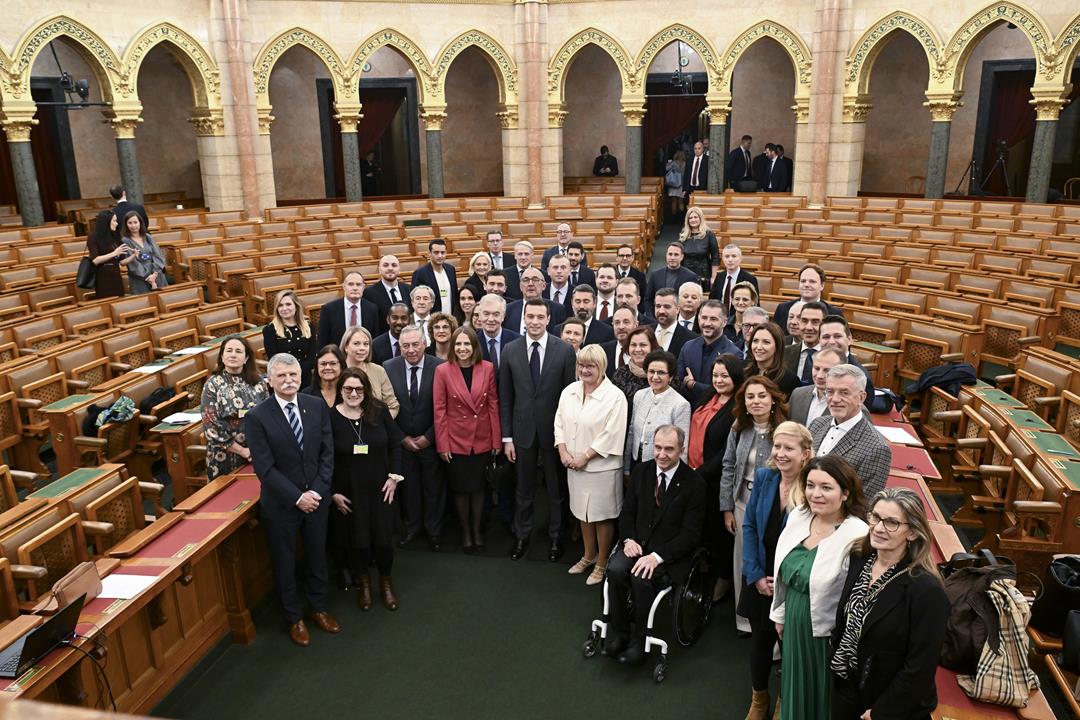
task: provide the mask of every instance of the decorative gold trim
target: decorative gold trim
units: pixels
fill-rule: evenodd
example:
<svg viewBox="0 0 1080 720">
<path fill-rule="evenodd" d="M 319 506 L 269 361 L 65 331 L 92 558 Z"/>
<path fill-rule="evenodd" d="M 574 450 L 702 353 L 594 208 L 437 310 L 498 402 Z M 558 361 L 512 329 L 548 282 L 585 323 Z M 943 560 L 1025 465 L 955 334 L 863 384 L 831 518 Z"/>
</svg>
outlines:
<svg viewBox="0 0 1080 720">
<path fill-rule="evenodd" d="M 946 76 L 946 67 L 941 58 L 942 41 L 929 23 L 918 16 L 904 11 L 896 11 L 885 16 L 874 23 L 868 28 L 854 45 L 845 62 L 845 88 L 849 95 L 859 94 L 866 95 L 869 91 L 869 82 L 873 65 L 881 51 L 892 38 L 895 32 L 906 32 L 918 42 L 926 55 L 931 75 L 938 83 L 943 82 Z"/>
<path fill-rule="evenodd" d="M 674 24 L 660 31 L 647 42 L 638 55 L 632 67 L 634 71 L 629 89 L 634 94 L 644 91 L 641 84 L 652 62 L 660 51 L 669 44 L 675 41 L 680 41 L 687 44 L 699 55 L 707 70 L 708 82 L 707 89 L 719 88 L 723 72 L 716 51 L 709 42 L 695 31 L 681 24 Z"/>
<path fill-rule="evenodd" d="M 194 126 L 196 135 L 200 137 L 217 137 L 224 136 L 224 118 L 221 110 L 214 110 L 208 115 L 200 115 L 189 118 L 188 122 Z"/>
<path fill-rule="evenodd" d="M 548 124 L 549 128 L 562 128 L 569 113 L 567 111 L 563 110 L 560 104 L 554 104 L 549 103 L 548 114 Z"/>
<path fill-rule="evenodd" d="M 795 115 L 797 124 L 805 124 L 809 122 L 810 108 L 810 97 L 795 97 L 795 104 L 790 107 Z"/>
<path fill-rule="evenodd" d="M 273 107 L 269 106 L 257 108 L 257 113 L 258 131 L 260 135 L 270 135 L 270 127 L 275 118 L 271 113 Z"/>
<path fill-rule="evenodd" d="M 420 117 L 423 122 L 426 131 L 442 131 L 447 115 L 444 107 L 440 109 L 426 110 L 420 113 Z"/>
<path fill-rule="evenodd" d="M 628 104 L 624 103 L 620 109 L 625 119 L 626 126 L 641 126 L 647 110 L 643 104 Z"/>
<path fill-rule="evenodd" d="M 1080 51 L 1080 12 L 1065 26 L 1053 45 L 1057 48 L 1058 67 L 1057 72 L 1059 77 L 1064 84 L 1067 80 L 1064 69 L 1072 68 Z"/>
<path fill-rule="evenodd" d="M 926 92 L 927 101 L 922 104 L 930 110 L 931 118 L 932 122 L 952 122 L 955 112 L 964 105 L 960 100 L 960 94 L 949 93 L 944 95 Z"/>
<path fill-rule="evenodd" d="M 872 107 L 869 96 L 865 95 L 860 95 L 856 96 L 845 96 L 843 102 L 843 122 L 848 123 L 858 123 L 865 122 Z"/>
<path fill-rule="evenodd" d="M 143 117 L 126 115 L 110 118 L 109 122 L 112 127 L 117 139 L 133 139 L 135 136 L 135 130 L 139 124 L 143 123 Z"/>
<path fill-rule="evenodd" d="M 110 46 L 96 33 L 78 21 L 65 15 L 56 15 L 39 23 L 26 33 L 16 47 L 11 66 L 7 73 L 0 75 L 0 91 L 5 101 L 30 99 L 29 86 L 31 69 L 38 54 L 53 40 L 60 36 L 66 36 L 74 42 L 85 57 L 90 60 L 89 64 L 98 81 L 103 101 L 111 104 L 114 96 L 114 83 L 121 74 L 121 62 Z"/>
<path fill-rule="evenodd" d="M 1068 103 L 1068 92 L 1063 88 L 1052 86 L 1041 86 L 1037 85 L 1031 89 L 1033 98 L 1028 102 L 1036 108 L 1036 121 L 1055 121 L 1059 119 L 1061 109 Z"/>
<path fill-rule="evenodd" d="M 278 59 L 288 50 L 297 45 L 302 45 L 312 51 L 322 61 L 333 78 L 341 78 L 344 63 L 330 44 L 318 35 L 301 27 L 294 27 L 279 34 L 264 45 L 257 54 L 253 66 L 255 90 L 257 105 L 261 107 L 270 107 L 268 85 L 271 72 Z"/>
<path fill-rule="evenodd" d="M 518 105 L 506 105 L 504 109 L 496 113 L 496 116 L 499 120 L 502 129 L 517 129 L 519 121 L 518 110 Z"/>
<path fill-rule="evenodd" d="M 21 119 L 5 120 L 0 123 L 2 126 L 8 143 L 30 142 L 30 135 L 32 127 L 40 122 L 36 119 L 32 118 L 19 118 Z"/>
<path fill-rule="evenodd" d="M 632 94 L 638 85 L 633 67 L 633 57 L 618 40 L 605 32 L 593 27 L 589 27 L 575 34 L 565 41 L 549 62 L 548 71 L 548 93 L 549 103 L 561 104 L 564 100 L 566 76 L 570 66 L 580 50 L 591 44 L 604 51 L 611 58 L 619 72 L 624 94 Z"/>
<path fill-rule="evenodd" d="M 437 80 L 437 95 L 445 98 L 445 83 L 448 72 L 455 59 L 469 47 L 475 47 L 481 52 L 492 67 L 499 82 L 499 103 L 517 103 L 518 70 L 511 54 L 501 44 L 485 33 L 474 28 L 463 33 L 445 45 L 436 56 L 433 72 Z"/>
<path fill-rule="evenodd" d="M 811 51 L 808 46 L 796 32 L 775 21 L 766 19 L 759 22 L 743 31 L 728 47 L 722 56 L 722 80 L 728 81 L 724 84 L 730 89 L 730 76 L 741 55 L 754 43 L 764 38 L 769 38 L 777 42 L 784 50 L 792 62 L 796 80 L 796 97 L 809 96 L 810 90 L 812 63 Z"/>
<path fill-rule="evenodd" d="M 1011 23 L 1021 30 L 1031 43 L 1037 63 L 1036 75 L 1048 79 L 1053 77 L 1059 65 L 1058 52 L 1052 41 L 1052 37 L 1042 20 L 1032 11 L 1012 2 L 1001 1 L 982 9 L 961 25 L 944 48 L 941 61 L 947 68 L 947 76 L 951 76 L 953 91 L 961 91 L 964 72 L 968 59 L 981 36 L 999 22 Z"/>
<path fill-rule="evenodd" d="M 357 93 L 356 83 L 362 72 L 363 67 L 374 53 L 384 46 L 389 46 L 400 52 L 411 65 L 417 77 L 418 100 L 420 104 L 443 98 L 431 64 L 419 45 L 403 33 L 392 28 L 384 28 L 370 36 L 359 44 L 347 62 L 343 63 L 341 72 L 335 74 L 339 81 L 339 97 L 351 97 Z"/>
<path fill-rule="evenodd" d="M 144 29 L 128 46 L 122 61 L 123 72 L 117 89 L 121 96 L 137 99 L 137 78 L 142 63 L 151 50 L 159 44 L 164 44 L 183 67 L 191 83 L 195 108 L 201 109 L 218 109 L 222 107 L 220 88 L 220 72 L 217 64 L 206 49 L 190 34 L 169 22 L 161 22 Z"/>
</svg>

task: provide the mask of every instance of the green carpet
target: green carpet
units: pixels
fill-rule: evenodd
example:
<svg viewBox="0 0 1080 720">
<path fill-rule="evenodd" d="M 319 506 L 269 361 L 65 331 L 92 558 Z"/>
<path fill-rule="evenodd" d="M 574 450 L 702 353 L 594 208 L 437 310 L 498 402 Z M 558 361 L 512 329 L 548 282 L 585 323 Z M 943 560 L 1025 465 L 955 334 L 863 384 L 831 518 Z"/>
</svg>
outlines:
<svg viewBox="0 0 1080 720">
<path fill-rule="evenodd" d="M 257 639 L 249 646 L 228 645 L 203 663 L 154 710 L 154 715 L 184 719 L 338 717 L 357 712 L 381 720 L 466 719 L 580 717 L 617 717 L 626 720 L 678 717 L 743 718 L 749 703 L 748 641 L 735 638 L 731 597 L 717 606 L 702 639 L 692 648 L 671 647 L 667 680 L 659 686 L 651 678 L 652 663 L 630 669 L 602 656 L 584 660 L 580 649 L 592 619 L 600 612 L 600 590 L 584 586 L 584 578 L 565 573 L 572 558 L 556 564 L 447 553 L 403 551 L 395 553 L 395 582 L 402 608 L 392 614 L 378 605 L 366 614 L 354 607 L 354 594 L 333 590 L 330 609 L 345 629 L 334 637 L 313 629 L 310 648 L 298 648 L 289 641 L 276 607 L 269 603 L 256 613 Z"/>
</svg>

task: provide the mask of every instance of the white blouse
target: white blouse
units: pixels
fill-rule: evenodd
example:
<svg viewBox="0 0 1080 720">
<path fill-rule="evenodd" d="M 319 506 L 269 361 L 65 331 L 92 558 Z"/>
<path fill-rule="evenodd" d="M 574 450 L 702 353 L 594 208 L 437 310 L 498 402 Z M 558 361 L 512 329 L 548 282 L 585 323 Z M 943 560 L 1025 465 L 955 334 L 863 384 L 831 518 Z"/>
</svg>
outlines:
<svg viewBox="0 0 1080 720">
<path fill-rule="evenodd" d="M 599 455 L 591 459 L 585 468 L 584 472 L 594 472 L 615 470 L 622 466 L 624 447 L 626 438 L 627 402 L 623 392 L 605 377 L 590 395 L 584 396 L 583 384 L 580 380 L 570 384 L 562 391 L 554 422 L 554 439 L 556 445 L 565 444 L 568 451 L 574 455 L 579 455 L 591 449 Z"/>
</svg>

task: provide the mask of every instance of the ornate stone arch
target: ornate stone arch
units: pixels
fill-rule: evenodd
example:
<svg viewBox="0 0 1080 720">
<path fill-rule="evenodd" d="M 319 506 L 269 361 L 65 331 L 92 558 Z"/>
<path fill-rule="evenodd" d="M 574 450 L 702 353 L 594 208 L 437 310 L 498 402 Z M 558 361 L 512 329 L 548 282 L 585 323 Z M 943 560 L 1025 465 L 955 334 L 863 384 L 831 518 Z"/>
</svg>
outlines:
<svg viewBox="0 0 1080 720">
<path fill-rule="evenodd" d="M 1032 11 L 1014 2 L 998 2 L 981 10 L 962 23 L 944 48 L 941 59 L 945 72 L 944 80 L 954 92 L 961 92 L 964 72 L 967 61 L 982 35 L 999 22 L 1012 23 L 1023 32 L 1031 44 L 1036 61 L 1036 82 L 1053 77 L 1057 59 L 1057 54 L 1053 39 L 1044 22 Z"/>
<path fill-rule="evenodd" d="M 183 67 L 191 83 L 194 105 L 197 110 L 221 110 L 220 77 L 218 65 L 197 39 L 170 22 L 160 22 L 147 27 L 127 46 L 122 62 L 124 83 L 118 87 L 120 94 L 137 98 L 137 81 L 142 62 L 152 49 L 160 44 L 166 44 L 174 56 Z"/>
<path fill-rule="evenodd" d="M 630 90 L 637 95 L 643 95 L 647 72 L 650 65 L 660 51 L 669 44 L 675 41 L 682 41 L 691 47 L 701 58 L 706 68 L 708 80 L 707 93 L 712 93 L 720 86 L 723 73 L 719 55 L 710 43 L 695 31 L 680 24 L 674 24 L 660 31 L 647 42 L 639 53 L 633 65 L 633 73 L 630 79 Z"/>
<path fill-rule="evenodd" d="M 62 36 L 68 37 L 87 60 L 98 82 L 103 101 L 111 104 L 116 94 L 116 86 L 121 76 L 121 61 L 111 47 L 95 32 L 77 20 L 64 15 L 55 15 L 40 22 L 23 35 L 12 57 L 9 72 L 0 77 L 0 87 L 5 101 L 32 102 L 30 95 L 30 74 L 36 57 L 52 40 Z"/>
<path fill-rule="evenodd" d="M 766 19 L 755 24 L 741 33 L 727 48 L 721 58 L 721 80 L 724 84 L 723 90 L 729 90 L 732 72 L 742 54 L 754 43 L 764 38 L 770 38 L 779 43 L 791 60 L 794 68 L 796 85 L 795 97 L 809 97 L 812 65 L 811 51 L 798 33 L 774 21 Z"/>
<path fill-rule="evenodd" d="M 905 11 L 896 11 L 884 16 L 868 28 L 854 45 L 847 56 L 844 81 L 847 95 L 867 95 L 873 65 L 882 50 L 896 32 L 905 32 L 912 36 L 920 45 L 925 53 L 931 78 L 935 78 L 939 82 L 943 81 L 945 72 L 941 57 L 943 44 L 935 30 L 928 22 L 917 16 Z"/>
<path fill-rule="evenodd" d="M 632 84 L 634 58 L 618 40 L 601 30 L 589 27 L 571 36 L 551 58 L 548 70 L 548 91 L 549 105 L 561 106 L 565 98 L 565 85 L 567 73 L 578 52 L 588 45 L 594 45 L 606 53 L 611 58 L 619 72 L 624 95 L 629 92 Z"/>
<path fill-rule="evenodd" d="M 1055 42 L 1056 54 L 1053 65 L 1053 75 L 1058 76 L 1062 83 L 1066 82 L 1070 74 L 1070 70 L 1073 66 L 1080 52 L 1080 14 L 1077 14 L 1072 20 L 1067 23 Z"/>
<path fill-rule="evenodd" d="M 476 47 L 483 53 L 498 78 L 500 104 L 517 105 L 517 85 L 518 81 L 516 65 L 510 53 L 505 50 L 502 45 L 482 31 L 473 29 L 465 32 L 445 45 L 436 56 L 433 71 L 437 81 L 438 95 L 445 98 L 445 83 L 449 68 L 457 57 L 469 47 Z"/>
<path fill-rule="evenodd" d="M 281 33 L 267 43 L 259 50 L 254 63 L 254 70 L 256 101 L 261 116 L 271 108 L 268 89 L 271 71 L 278 60 L 286 51 L 297 45 L 306 47 L 319 57 L 327 68 L 337 87 L 343 74 L 344 63 L 331 44 L 315 33 L 300 27 L 295 27 Z"/>
<path fill-rule="evenodd" d="M 355 96 L 358 92 L 358 81 L 363 68 L 372 55 L 382 47 L 389 46 L 400 52 L 413 68 L 418 80 L 418 101 L 421 105 L 433 101 L 444 103 L 432 65 L 418 44 L 402 33 L 392 28 L 385 28 L 373 34 L 359 44 L 348 61 L 343 67 L 342 78 L 343 89 Z"/>
</svg>

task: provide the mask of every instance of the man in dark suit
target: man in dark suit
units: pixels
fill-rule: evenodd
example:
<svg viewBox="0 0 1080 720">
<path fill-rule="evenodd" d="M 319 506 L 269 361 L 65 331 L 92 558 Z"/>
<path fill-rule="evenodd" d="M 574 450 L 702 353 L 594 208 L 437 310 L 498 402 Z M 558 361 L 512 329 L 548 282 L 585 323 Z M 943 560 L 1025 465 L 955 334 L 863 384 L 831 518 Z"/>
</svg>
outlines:
<svg viewBox="0 0 1080 720">
<path fill-rule="evenodd" d="M 677 322 L 678 312 L 676 305 L 676 291 L 670 288 L 661 288 L 657 293 L 654 299 L 654 309 L 657 323 L 654 329 L 657 341 L 662 349 L 670 353 L 677 358 L 686 342 L 693 339 L 697 336 L 688 330 Z"/>
<path fill-rule="evenodd" d="M 767 159 L 763 166 L 763 184 L 761 189 L 766 192 L 781 192 L 790 185 L 790 178 L 787 177 L 787 166 L 780 157 L 774 144 L 772 151 L 767 151 Z"/>
<path fill-rule="evenodd" d="M 486 248 L 492 263 L 492 269 L 505 270 L 510 268 L 515 262 L 513 254 L 503 251 L 503 236 L 501 230 L 493 229 L 487 232 L 485 238 Z"/>
<path fill-rule="evenodd" d="M 616 370 L 629 361 L 629 356 L 625 351 L 629 335 L 639 324 L 632 308 L 628 307 L 619 307 L 612 318 L 614 338 L 600 344 L 607 357 L 607 369 L 606 373 L 609 379 L 613 377 Z"/>
<path fill-rule="evenodd" d="M 547 332 L 549 321 L 547 305 L 538 299 L 526 301 L 525 310 L 526 335 L 510 343 L 504 351 L 499 374 L 499 396 L 504 449 L 507 458 L 516 464 L 516 478 L 514 531 L 516 539 L 510 558 L 517 560 L 524 556 L 533 528 L 533 503 L 538 465 L 542 466 L 548 499 L 548 535 L 550 542 L 548 559 L 555 563 L 562 556 L 563 548 L 560 535 L 565 497 L 563 490 L 565 472 L 554 444 L 554 419 L 562 390 L 575 380 L 576 360 L 571 346 Z"/>
<path fill-rule="evenodd" d="M 704 154 L 704 144 L 698 140 L 693 147 L 694 155 L 688 160 L 683 177 L 683 188 L 686 199 L 688 203 L 693 192 L 707 192 L 708 184 L 709 160 Z"/>
<path fill-rule="evenodd" d="M 574 289 L 572 297 L 573 316 L 582 321 L 585 326 L 581 347 L 592 344 L 600 344 L 612 340 L 615 336 L 612 327 L 605 323 L 596 321 L 594 317 L 596 292 L 591 286 L 582 284 Z M 559 324 L 554 333 L 561 336 L 563 326 Z"/>
<path fill-rule="evenodd" d="M 785 169 L 785 176 L 787 180 L 787 186 L 782 188 L 781 191 L 787 192 L 791 191 L 794 178 L 793 162 L 785 153 L 784 146 L 780 144 L 776 144 L 776 150 L 780 160 L 784 163 Z"/>
<path fill-rule="evenodd" d="M 400 334 L 401 355 L 383 364 L 400 406 L 396 421 L 404 436 L 402 443 L 402 472 L 406 480 L 401 488 L 402 510 L 405 532 L 399 543 L 399 547 L 406 545 L 423 530 L 427 533 L 430 549 L 439 552 L 446 505 L 446 490 L 443 468 L 435 450 L 433 395 L 433 388 L 435 368 L 444 361 L 434 356 L 425 355 L 426 344 L 422 330 L 416 326 L 407 326 Z"/>
<path fill-rule="evenodd" d="M 603 321 L 609 320 L 617 306 L 615 293 L 617 282 L 616 267 L 608 263 L 604 263 L 596 269 L 596 287 L 597 291 L 596 308 L 594 315 L 595 319 Z"/>
<path fill-rule="evenodd" d="M 729 314 L 733 304 L 731 296 L 735 286 L 740 282 L 750 282 L 758 293 L 758 282 L 756 277 L 748 271 L 741 268 L 742 252 L 738 245 L 731 243 L 723 248 L 721 256 L 724 267 L 724 272 L 718 273 L 712 284 L 709 297 L 713 299 L 721 300 Z"/>
<path fill-rule="evenodd" d="M 862 481 L 865 496 L 871 498 L 885 487 L 891 465 L 892 453 L 884 438 L 862 413 L 865 396 L 865 375 L 859 368 L 848 364 L 840 364 L 829 370 L 826 377 L 826 393 L 830 413 L 814 420 L 809 427 L 813 440 L 813 449 L 816 456 L 833 454 L 842 457 L 854 467 Z"/>
<path fill-rule="evenodd" d="M 123 228 L 124 220 L 128 212 L 137 212 L 142 220 L 144 233 L 149 231 L 149 221 L 147 213 L 143 205 L 129 201 L 126 193 L 126 189 L 120 186 L 112 186 L 109 191 L 111 196 L 116 202 L 113 209 L 113 213 L 117 220 L 117 233 L 121 232 Z"/>
<path fill-rule="evenodd" d="M 697 313 L 702 335 L 684 344 L 678 357 L 678 376 L 683 379 L 686 389 L 693 391 L 698 387 L 705 389 L 711 385 L 711 367 L 716 357 L 723 353 L 730 353 L 740 358 L 744 357 L 742 351 L 722 334 L 725 317 L 722 304 L 715 300 L 707 300 Z"/>
<path fill-rule="evenodd" d="M 503 327 L 502 323 L 506 312 L 506 303 L 504 298 L 489 294 L 482 297 L 478 303 L 480 323 L 478 330 L 478 335 L 484 359 L 492 363 L 498 372 L 504 348 L 511 342 L 521 336 L 517 333 Z"/>
<path fill-rule="evenodd" d="M 505 271 L 493 269 L 489 272 L 484 284 L 484 290 L 485 294 L 495 294 L 501 297 L 507 297 L 507 281 Z"/>
<path fill-rule="evenodd" d="M 728 154 L 725 166 L 725 175 L 728 186 L 736 188 L 739 182 L 753 179 L 752 170 L 752 158 L 751 154 L 752 140 L 751 135 L 743 135 L 739 146 L 735 148 Z"/>
<path fill-rule="evenodd" d="M 611 611 L 611 622 L 603 650 L 605 657 L 617 657 L 621 664 L 639 664 L 646 656 L 644 644 L 648 615 L 657 592 L 669 585 L 680 586 L 688 578 L 693 553 L 700 545 L 705 512 L 706 485 L 703 479 L 680 459 L 686 441 L 684 430 L 673 425 L 663 425 L 657 429 L 653 439 L 655 458 L 640 464 L 634 469 L 619 518 L 619 541 L 607 567 L 606 605 Z M 628 617 L 626 597 L 633 595 L 634 618 Z"/>
<path fill-rule="evenodd" d="M 825 385 L 828 371 L 845 361 L 839 351 L 831 348 L 823 348 L 813 356 L 813 383 L 795 388 L 791 393 L 789 399 L 789 419 L 807 427 L 818 418 L 829 414 Z"/>
<path fill-rule="evenodd" d="M 677 322 L 695 335 L 700 334 L 700 328 L 697 316 L 698 311 L 705 300 L 703 288 L 696 282 L 688 282 L 677 288 L 679 314 Z"/>
<path fill-rule="evenodd" d="M 567 252 L 567 257 L 570 263 L 569 276 L 568 280 L 571 288 L 576 287 L 581 284 L 589 285 L 595 289 L 596 285 L 596 279 L 594 271 L 586 266 L 586 258 L 584 248 L 578 241 L 573 241 L 568 245 Z"/>
<path fill-rule="evenodd" d="M 853 340 L 850 328 L 846 320 L 841 315 L 827 315 L 821 323 L 819 344 L 823 348 L 832 348 L 841 353 L 844 362 L 860 368 L 866 376 L 866 397 L 863 404 L 869 409 L 875 393 L 873 382 L 869 372 L 850 351 Z"/>
<path fill-rule="evenodd" d="M 641 300 L 640 289 L 636 281 L 632 278 L 624 278 L 618 281 L 615 294 L 617 307 L 627 307 L 635 312 L 638 324 L 655 326 L 655 318 L 641 310 Z M 612 323 L 613 317 L 606 321 Z"/>
<path fill-rule="evenodd" d="M 783 365 L 800 379 L 803 385 L 812 384 L 813 357 L 821 349 L 820 342 L 820 331 L 821 323 L 825 316 L 825 304 L 820 302 L 810 302 L 804 304 L 799 312 L 799 341 L 783 349 Z"/>
<path fill-rule="evenodd" d="M 372 360 L 379 365 L 401 354 L 399 344 L 401 331 L 409 324 L 410 318 L 409 308 L 403 303 L 396 303 L 390 307 L 387 318 L 388 331 L 372 339 Z"/>
<path fill-rule="evenodd" d="M 566 317 L 566 311 L 564 305 L 554 303 L 544 297 L 545 283 L 542 273 L 537 268 L 528 268 L 522 276 L 522 291 L 524 296 L 523 300 L 516 300 L 508 305 L 503 323 L 504 327 L 520 334 L 525 334 L 525 319 L 524 306 L 530 300 L 541 300 L 549 307 L 549 332 L 553 332 L 556 325 L 560 324 Z"/>
<path fill-rule="evenodd" d="M 617 159 L 609 153 L 609 149 L 607 145 L 603 145 L 600 149 L 600 155 L 595 158 L 592 173 L 594 176 L 605 177 L 613 177 L 619 174 Z"/>
<path fill-rule="evenodd" d="M 458 288 L 454 266 L 446 262 L 447 251 L 445 239 L 437 238 L 429 242 L 428 249 L 430 262 L 414 271 L 412 278 L 414 286 L 426 286 L 432 289 L 434 296 L 434 311 L 451 314 L 458 305 Z"/>
<path fill-rule="evenodd" d="M 376 305 L 362 297 L 364 292 L 364 277 L 359 271 L 354 270 L 346 273 L 343 284 L 344 297 L 333 300 L 324 304 L 320 312 L 318 325 L 317 344 L 319 349 L 329 344 L 339 345 L 346 330 L 357 325 L 365 327 L 373 338 L 379 334 L 379 311 Z"/>
<path fill-rule="evenodd" d="M 364 289 L 363 298 L 375 305 L 378 311 L 379 327 L 379 333 L 385 333 L 389 329 L 388 318 L 391 306 L 396 303 L 403 303 L 408 307 L 410 302 L 409 296 L 412 285 L 399 281 L 400 262 L 395 255 L 385 255 L 380 260 L 379 264 L 380 280 Z"/>
<path fill-rule="evenodd" d="M 569 281 L 570 263 L 568 256 L 556 256 L 548 263 L 547 274 L 547 286 L 542 297 L 562 306 L 567 315 L 571 313 L 571 293 L 572 287 Z"/>
<path fill-rule="evenodd" d="M 310 642 L 296 580 L 296 548 L 298 536 L 303 538 L 307 575 L 305 586 L 310 621 L 322 630 L 332 633 L 340 632 L 340 626 L 327 611 L 328 578 L 326 557 L 327 523 L 331 499 L 334 452 L 330 416 L 327 406 L 319 397 L 298 394 L 302 369 L 295 358 L 284 352 L 270 358 L 267 369 L 272 395 L 245 415 L 245 432 L 253 466 L 260 481 L 260 513 L 272 562 L 275 588 L 288 622 L 290 638 L 298 645 L 307 646 Z"/>
<path fill-rule="evenodd" d="M 543 252 L 540 270 L 546 273 L 551 259 L 557 255 L 565 256 L 569 243 L 573 240 L 572 231 L 570 225 L 564 222 L 559 224 L 556 229 L 556 244 Z"/>
<path fill-rule="evenodd" d="M 640 270 L 632 265 L 634 258 L 634 250 L 632 246 L 628 244 L 622 244 L 617 250 L 616 281 L 621 280 L 627 277 L 633 278 L 638 284 L 639 292 L 644 291 L 647 284 L 647 279 L 644 273 Z"/>
<path fill-rule="evenodd" d="M 766 143 L 764 150 L 762 153 L 754 157 L 752 163 L 752 170 L 753 178 L 757 184 L 757 191 L 763 190 L 770 158 L 770 154 L 775 148 L 774 143 Z"/>
<path fill-rule="evenodd" d="M 804 303 L 820 301 L 824 301 L 822 295 L 826 278 L 825 271 L 821 266 L 811 263 L 807 263 L 800 268 L 799 275 L 799 286 L 800 300 Z M 781 303 L 775 310 L 773 321 L 786 333 L 788 315 L 796 300 Z M 825 302 L 827 314 L 844 316 L 842 310 Z"/>
<path fill-rule="evenodd" d="M 670 243 L 665 252 L 666 266 L 650 273 L 645 293 L 645 312 L 653 313 L 653 300 L 658 290 L 665 287 L 676 290 L 684 283 L 697 281 L 697 274 L 683 266 L 684 252 L 682 243 L 676 240 Z"/>
<path fill-rule="evenodd" d="M 520 278 L 522 273 L 531 266 L 534 252 L 533 245 L 528 241 L 521 240 L 514 244 L 514 264 L 504 270 L 507 286 L 506 297 L 512 299 L 522 299 L 520 284 Z"/>
</svg>

